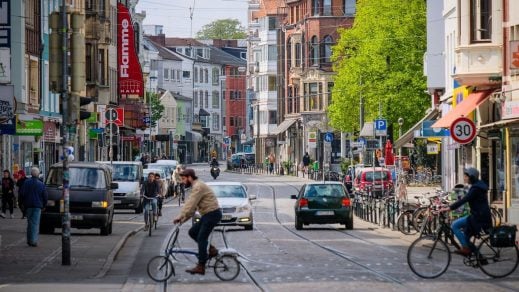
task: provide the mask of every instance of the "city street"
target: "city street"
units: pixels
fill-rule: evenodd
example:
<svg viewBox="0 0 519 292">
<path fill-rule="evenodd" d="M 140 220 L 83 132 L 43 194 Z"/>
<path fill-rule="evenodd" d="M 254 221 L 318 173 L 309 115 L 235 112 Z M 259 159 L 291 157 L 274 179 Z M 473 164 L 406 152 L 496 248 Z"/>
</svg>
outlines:
<svg viewBox="0 0 519 292">
<path fill-rule="evenodd" d="M 461 257 L 454 256 L 449 270 L 438 279 L 426 280 L 416 277 L 407 266 L 406 259 L 407 248 L 414 238 L 355 219 L 355 230 L 347 231 L 339 225 L 311 225 L 298 232 L 294 229 L 293 201 L 289 198 L 305 183 L 304 178 L 258 175 L 244 175 L 225 172 L 216 180 L 221 181 L 242 181 L 247 187 L 249 193 L 257 196 L 254 206 L 254 231 L 246 231 L 240 227 L 226 227 L 227 244 L 239 252 L 242 268 L 239 276 L 233 282 L 222 282 L 216 278 L 212 270 L 207 270 L 205 276 L 192 276 L 184 272 L 186 267 L 193 265 L 194 258 L 179 258 L 185 265 L 176 266 L 177 275 L 171 278 L 166 287 L 162 284 L 156 284 L 146 275 L 146 263 L 152 256 L 160 254 L 171 230 L 171 220 L 180 210 L 177 200 L 166 203 L 157 231 L 150 237 L 142 231 L 142 216 L 118 211 L 114 233 L 106 237 L 98 235 L 98 230 L 73 230 L 72 243 L 73 264 L 69 267 L 61 267 L 61 243 L 59 234 L 41 236 L 38 248 L 30 248 L 25 244 L 24 219 L 2 219 L 1 226 L 2 243 L 0 258 L 0 291 L 90 291 L 94 290 L 113 291 L 230 291 L 342 291 L 346 290 L 369 291 L 472 291 L 517 291 L 519 286 L 519 271 L 506 279 L 494 280 L 487 277 L 479 270 L 464 266 Z M 196 248 L 194 243 L 186 233 L 191 224 L 188 222 L 181 227 L 180 243 L 183 248 Z M 212 241 L 220 248 L 225 246 L 220 232 L 214 232 Z M 210 179 L 206 165 L 195 167 L 203 180 Z"/>
</svg>

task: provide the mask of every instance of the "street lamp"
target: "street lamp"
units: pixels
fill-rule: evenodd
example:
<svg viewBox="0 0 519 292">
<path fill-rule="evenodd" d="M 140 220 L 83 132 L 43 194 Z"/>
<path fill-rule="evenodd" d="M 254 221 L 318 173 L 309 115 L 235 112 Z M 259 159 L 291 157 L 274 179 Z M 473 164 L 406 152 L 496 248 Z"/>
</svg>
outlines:
<svg viewBox="0 0 519 292">
<path fill-rule="evenodd" d="M 399 139 L 401 138 L 402 134 L 402 128 L 404 121 L 404 119 L 400 117 L 398 120 L 399 130 Z M 398 150 L 399 154 L 400 164 L 400 168 L 402 165 L 402 146 L 400 145 Z"/>
</svg>

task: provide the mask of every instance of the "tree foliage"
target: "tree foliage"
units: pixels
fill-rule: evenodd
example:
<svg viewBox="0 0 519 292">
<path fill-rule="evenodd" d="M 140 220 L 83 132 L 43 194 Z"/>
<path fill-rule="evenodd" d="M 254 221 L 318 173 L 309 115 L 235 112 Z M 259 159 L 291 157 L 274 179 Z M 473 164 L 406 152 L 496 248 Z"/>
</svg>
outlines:
<svg viewBox="0 0 519 292">
<path fill-rule="evenodd" d="M 333 93 L 333 102 L 329 109 L 329 115 L 332 126 L 343 131 L 359 130 L 360 98 L 362 94 L 365 107 L 365 121 L 371 121 L 379 117 L 379 107 L 381 103 L 382 117 L 387 119 L 389 125 L 393 124 L 397 126 L 398 117 L 404 118 L 403 130 L 408 128 L 422 118 L 429 104 L 430 97 L 424 91 L 426 87 L 426 79 L 423 75 L 423 57 L 426 47 L 426 5 L 424 0 L 358 0 L 357 5 L 357 12 L 353 27 L 349 29 L 339 29 L 340 38 L 333 50 L 334 69 L 337 73 Z"/>
<path fill-rule="evenodd" d="M 238 19 L 220 19 L 212 22 L 203 26 L 201 30 L 197 32 L 196 39 L 244 39 L 247 35 L 244 27 L 243 27 Z"/>
<path fill-rule="evenodd" d="M 157 93 L 147 92 L 147 96 L 150 98 L 151 106 L 151 124 L 154 128 L 156 125 L 158 120 L 160 120 L 163 116 L 165 109 L 164 105 L 162 105 L 160 101 L 160 97 Z"/>
</svg>

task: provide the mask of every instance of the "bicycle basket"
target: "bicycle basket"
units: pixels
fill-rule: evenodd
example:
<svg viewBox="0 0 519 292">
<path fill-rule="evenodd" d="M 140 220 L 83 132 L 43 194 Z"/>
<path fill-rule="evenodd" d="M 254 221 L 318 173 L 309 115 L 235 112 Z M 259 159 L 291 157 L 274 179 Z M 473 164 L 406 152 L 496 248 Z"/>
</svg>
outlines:
<svg viewBox="0 0 519 292">
<path fill-rule="evenodd" d="M 501 226 L 492 228 L 490 232 L 490 242 L 491 246 L 496 247 L 514 247 L 516 238 L 516 233 L 517 229 L 515 225 L 503 225 Z"/>
</svg>

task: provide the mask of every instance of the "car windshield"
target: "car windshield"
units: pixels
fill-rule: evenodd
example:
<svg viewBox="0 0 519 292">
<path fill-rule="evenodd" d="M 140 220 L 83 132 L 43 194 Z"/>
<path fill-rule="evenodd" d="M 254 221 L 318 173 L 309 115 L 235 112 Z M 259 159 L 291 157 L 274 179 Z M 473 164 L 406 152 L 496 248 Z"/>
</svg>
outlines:
<svg viewBox="0 0 519 292">
<path fill-rule="evenodd" d="M 128 164 L 130 165 L 120 164 L 113 164 L 112 167 L 113 168 L 112 179 L 115 181 L 139 181 L 138 170 L 139 170 L 139 166 L 138 165 L 134 165 Z"/>
<path fill-rule="evenodd" d="M 154 173 L 154 174 L 158 173 L 161 177 L 162 178 L 164 178 L 165 177 L 164 172 L 162 169 L 146 169 L 143 171 L 144 177 L 146 180 L 149 174 L 150 173 Z"/>
<path fill-rule="evenodd" d="M 106 188 L 106 182 L 103 170 L 94 168 L 82 167 L 69 167 L 70 179 L 69 183 L 71 188 L 81 188 L 102 189 Z M 46 184 L 53 186 L 61 186 L 63 179 L 63 172 L 62 168 L 51 168 L 47 177 Z"/>
<path fill-rule="evenodd" d="M 247 195 L 243 187 L 238 185 L 212 185 L 211 187 L 215 193 L 217 197 L 222 198 L 247 198 Z"/>
<path fill-rule="evenodd" d="M 164 174 L 165 173 L 169 173 L 170 174 L 173 170 L 174 172 L 175 166 L 171 165 L 166 165 L 154 164 L 150 166 L 154 167 L 153 168 L 162 170 Z M 163 175 L 161 172 L 161 176 Z"/>
<path fill-rule="evenodd" d="M 345 194 L 343 186 L 338 184 L 323 184 L 321 185 L 308 185 L 305 190 L 304 197 L 341 197 L 345 196 Z"/>
<path fill-rule="evenodd" d="M 386 171 L 369 171 L 365 172 L 365 181 L 372 182 L 375 180 L 377 181 L 384 180 L 388 180 L 388 172 Z"/>
</svg>

